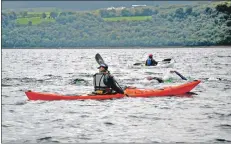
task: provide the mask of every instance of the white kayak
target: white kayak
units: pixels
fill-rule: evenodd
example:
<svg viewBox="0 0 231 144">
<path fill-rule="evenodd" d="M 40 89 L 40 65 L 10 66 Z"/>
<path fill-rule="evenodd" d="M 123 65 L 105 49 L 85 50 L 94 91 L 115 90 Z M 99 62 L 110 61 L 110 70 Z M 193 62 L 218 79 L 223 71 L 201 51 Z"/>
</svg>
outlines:
<svg viewBox="0 0 231 144">
<path fill-rule="evenodd" d="M 157 65 L 155 66 L 145 66 L 145 62 L 137 63 L 130 65 L 127 66 L 130 68 L 135 68 L 140 69 L 140 68 L 144 69 L 142 68 L 146 69 L 161 68 L 173 68 L 174 66 L 175 61 L 176 60 L 172 59 L 169 61 L 159 61 Z"/>
</svg>

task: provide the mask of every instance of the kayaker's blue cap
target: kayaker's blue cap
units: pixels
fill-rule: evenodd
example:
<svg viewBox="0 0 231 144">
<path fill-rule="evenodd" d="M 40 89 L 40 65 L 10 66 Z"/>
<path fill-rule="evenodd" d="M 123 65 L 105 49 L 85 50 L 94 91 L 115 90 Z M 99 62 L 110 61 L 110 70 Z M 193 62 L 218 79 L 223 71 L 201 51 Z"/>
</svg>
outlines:
<svg viewBox="0 0 231 144">
<path fill-rule="evenodd" d="M 97 68 L 99 69 L 100 67 L 104 67 L 106 70 L 108 67 L 108 65 L 104 64 L 99 64 L 101 65 Z"/>
</svg>

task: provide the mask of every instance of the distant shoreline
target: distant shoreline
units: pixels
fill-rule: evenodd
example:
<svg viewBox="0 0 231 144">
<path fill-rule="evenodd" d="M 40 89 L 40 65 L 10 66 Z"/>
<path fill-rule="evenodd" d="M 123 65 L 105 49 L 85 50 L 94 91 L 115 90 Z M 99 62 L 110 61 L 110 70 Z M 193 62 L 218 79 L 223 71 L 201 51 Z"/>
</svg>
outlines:
<svg viewBox="0 0 231 144">
<path fill-rule="evenodd" d="M 3 48 L 2 46 L 2 49 L 153 49 L 168 48 L 231 48 L 231 45 L 227 46 L 170 46 L 154 47 L 137 47 L 139 46 L 131 47 L 133 46 L 129 47 L 69 47 L 57 48 L 58 47 L 54 48 L 56 47 L 52 48 L 44 47 L 45 48 L 40 47 L 30 48 Z"/>
</svg>

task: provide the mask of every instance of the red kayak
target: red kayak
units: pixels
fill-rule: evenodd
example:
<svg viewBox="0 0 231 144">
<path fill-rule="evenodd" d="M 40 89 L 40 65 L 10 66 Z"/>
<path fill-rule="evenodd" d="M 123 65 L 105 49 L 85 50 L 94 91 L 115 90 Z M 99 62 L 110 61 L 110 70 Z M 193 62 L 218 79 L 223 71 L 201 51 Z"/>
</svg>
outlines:
<svg viewBox="0 0 231 144">
<path fill-rule="evenodd" d="M 26 92 L 25 92 L 29 100 L 47 100 L 45 101 L 54 100 L 84 100 L 88 99 L 97 100 L 104 100 L 108 99 L 123 98 L 124 96 L 124 94 L 119 94 L 103 95 L 94 95 L 78 96 L 73 96 L 63 95 L 47 93 L 43 93 L 37 92 L 28 91 Z"/>
<path fill-rule="evenodd" d="M 127 95 L 129 95 L 129 97 L 153 97 L 170 96 L 175 96 L 184 94 L 188 92 L 189 92 L 201 82 L 200 80 L 195 80 L 191 82 L 188 82 L 184 84 L 173 86 L 168 86 L 158 89 L 136 89 L 138 88 L 132 89 L 127 89 L 125 90 Z"/>
<path fill-rule="evenodd" d="M 114 99 L 126 97 L 151 97 L 170 96 L 174 96 L 184 94 L 188 92 L 189 92 L 201 82 L 200 80 L 194 80 L 194 81 L 179 85 L 174 86 L 170 86 L 164 87 L 160 89 L 150 89 L 130 88 L 126 88 L 125 93 L 126 94 L 120 94 L 100 95 L 96 95 L 76 96 L 71 96 L 55 94 L 47 93 L 35 92 L 29 91 L 25 92 L 29 100 L 43 100 L 47 101 L 54 100 L 87 100 L 85 99 L 99 100 Z"/>
</svg>

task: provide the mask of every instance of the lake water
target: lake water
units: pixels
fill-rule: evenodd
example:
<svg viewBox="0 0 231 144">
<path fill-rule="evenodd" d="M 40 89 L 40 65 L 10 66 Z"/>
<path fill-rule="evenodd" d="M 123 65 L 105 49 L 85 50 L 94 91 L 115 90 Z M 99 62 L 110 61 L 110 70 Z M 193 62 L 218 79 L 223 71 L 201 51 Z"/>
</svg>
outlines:
<svg viewBox="0 0 231 144">
<path fill-rule="evenodd" d="M 231 142 L 231 48 L 168 48 L 146 49 L 13 49 L 2 49 L 2 143 L 46 143 L 50 142 L 59 143 L 78 143 L 101 142 L 113 143 L 122 142 L 138 142 L 143 143 L 160 142 L 164 143 L 173 142 L 206 142 L 210 143 L 221 142 Z M 109 69 L 121 85 L 130 85 L 140 87 L 151 88 L 160 87 L 164 85 L 174 85 L 175 83 L 158 84 L 156 81 L 147 81 L 146 76 L 162 76 L 166 68 L 160 68 L 146 69 L 144 68 L 136 69 L 129 67 L 134 63 L 145 60 L 148 54 L 152 53 L 157 61 L 167 58 L 173 58 L 175 62 L 174 68 L 187 77 L 203 80 L 193 91 L 197 94 L 190 97 L 166 97 L 144 98 L 127 98 L 112 100 L 98 101 L 94 100 L 78 101 L 28 101 L 24 91 L 31 90 L 41 92 L 48 92 L 74 95 L 88 93 L 93 90 L 92 75 L 97 72 L 98 65 L 95 60 L 95 53 L 100 53 L 104 60 L 109 65 Z"/>
</svg>

